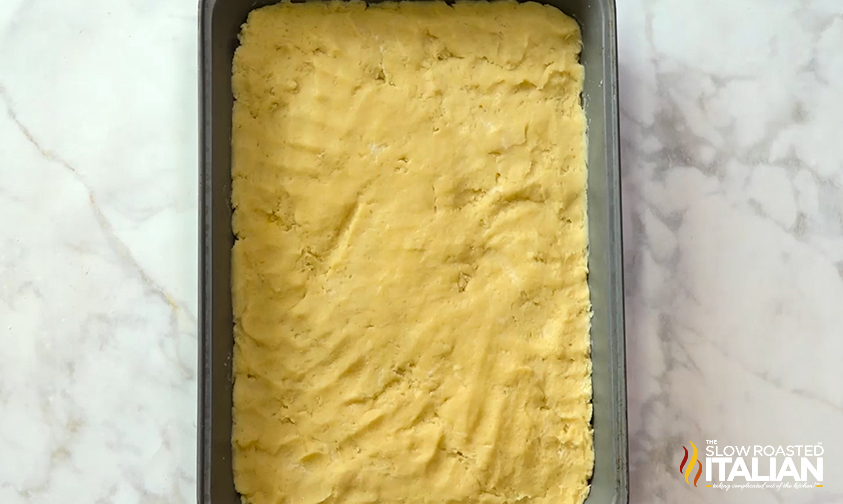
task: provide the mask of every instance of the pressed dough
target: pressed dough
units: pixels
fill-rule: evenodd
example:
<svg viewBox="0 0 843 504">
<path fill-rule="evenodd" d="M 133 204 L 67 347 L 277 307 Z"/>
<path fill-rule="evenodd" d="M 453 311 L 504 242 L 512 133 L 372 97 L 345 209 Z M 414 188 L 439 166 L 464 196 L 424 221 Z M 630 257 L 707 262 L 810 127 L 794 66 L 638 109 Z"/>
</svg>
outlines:
<svg viewBox="0 0 843 504">
<path fill-rule="evenodd" d="M 586 262 L 584 116 L 579 99 L 584 72 L 578 61 L 581 41 L 577 23 L 552 7 L 507 3 L 386 3 L 367 7 L 361 3 L 284 3 L 252 11 L 243 27 L 233 66 L 232 194 L 234 243 L 232 287 L 235 326 L 233 460 L 236 488 L 249 504 L 382 503 L 581 503 L 592 471 L 590 312 Z"/>
</svg>

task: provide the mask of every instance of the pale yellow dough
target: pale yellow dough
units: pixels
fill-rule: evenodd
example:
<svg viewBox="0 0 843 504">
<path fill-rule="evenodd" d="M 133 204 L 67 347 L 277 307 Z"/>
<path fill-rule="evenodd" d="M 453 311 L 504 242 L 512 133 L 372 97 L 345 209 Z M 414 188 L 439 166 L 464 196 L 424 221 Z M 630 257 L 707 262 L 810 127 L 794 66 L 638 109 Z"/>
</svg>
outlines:
<svg viewBox="0 0 843 504">
<path fill-rule="evenodd" d="M 593 463 L 585 208 L 584 115 L 579 101 L 584 71 L 578 62 L 581 40 L 576 23 L 555 9 L 532 3 L 458 4 L 452 8 L 441 3 L 363 4 L 286 3 L 253 11 L 243 28 L 233 67 L 232 203 L 235 209 L 232 289 L 235 321 L 233 462 L 236 487 L 248 504 L 383 503 L 580 503 L 585 499 Z"/>
</svg>

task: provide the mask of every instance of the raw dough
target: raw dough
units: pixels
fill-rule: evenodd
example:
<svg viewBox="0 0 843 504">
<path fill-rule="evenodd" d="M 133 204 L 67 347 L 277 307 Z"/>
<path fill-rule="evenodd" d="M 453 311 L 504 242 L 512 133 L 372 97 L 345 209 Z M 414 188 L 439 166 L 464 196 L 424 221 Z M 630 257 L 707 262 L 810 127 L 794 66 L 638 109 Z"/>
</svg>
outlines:
<svg viewBox="0 0 843 504">
<path fill-rule="evenodd" d="M 234 244 L 232 285 L 235 321 L 233 462 L 236 486 L 246 503 L 581 503 L 587 494 L 593 462 L 591 419 L 590 309 L 586 275 L 584 115 L 579 101 L 584 71 L 577 61 L 581 43 L 577 24 L 556 9 L 535 4 L 402 3 L 398 4 L 283 3 L 251 12 L 234 59 L 232 191 Z"/>
</svg>

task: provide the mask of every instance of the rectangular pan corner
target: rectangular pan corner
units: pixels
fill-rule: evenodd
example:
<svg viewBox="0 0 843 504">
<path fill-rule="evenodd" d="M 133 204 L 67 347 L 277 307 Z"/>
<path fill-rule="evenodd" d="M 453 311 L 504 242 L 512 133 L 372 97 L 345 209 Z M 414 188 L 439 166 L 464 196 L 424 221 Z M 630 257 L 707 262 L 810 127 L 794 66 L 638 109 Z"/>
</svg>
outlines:
<svg viewBox="0 0 843 504">
<path fill-rule="evenodd" d="M 592 305 L 593 416 L 595 464 L 588 504 L 626 504 L 628 500 L 628 474 L 624 320 L 620 200 L 616 18 L 614 0 L 542 0 L 578 20 L 583 34 L 582 62 L 585 68 L 584 105 L 588 127 L 588 170 L 589 282 Z M 234 487 L 231 460 L 232 376 L 233 326 L 230 285 L 230 253 L 233 242 L 230 201 L 231 115 L 232 111 L 231 66 L 239 30 L 249 11 L 276 2 L 272 0 L 199 0 L 200 118 L 200 246 L 199 393 L 197 495 L 199 504 L 241 504 Z"/>
</svg>

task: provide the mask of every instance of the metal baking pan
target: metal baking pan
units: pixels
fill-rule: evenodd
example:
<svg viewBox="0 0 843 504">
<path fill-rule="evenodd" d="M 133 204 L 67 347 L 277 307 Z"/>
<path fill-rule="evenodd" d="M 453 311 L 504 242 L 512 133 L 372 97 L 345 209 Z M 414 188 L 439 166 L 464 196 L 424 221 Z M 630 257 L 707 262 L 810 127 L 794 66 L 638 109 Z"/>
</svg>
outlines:
<svg viewBox="0 0 843 504">
<path fill-rule="evenodd" d="M 616 18 L 614 0 L 538 0 L 554 6 L 577 20 L 582 30 L 585 77 L 583 102 L 587 119 L 588 154 L 587 216 L 589 232 L 589 283 L 592 306 L 593 416 L 595 465 L 587 504 L 624 504 L 628 502 L 627 430 L 619 160 Z M 200 0 L 200 195 L 200 249 L 199 394 L 197 495 L 199 504 L 240 504 L 240 499 L 234 487 L 231 461 L 233 324 L 230 283 L 230 253 L 234 239 L 231 229 L 230 176 L 232 95 L 231 86 L 232 60 L 241 26 L 250 10 L 277 2 L 270 0 Z"/>
</svg>

